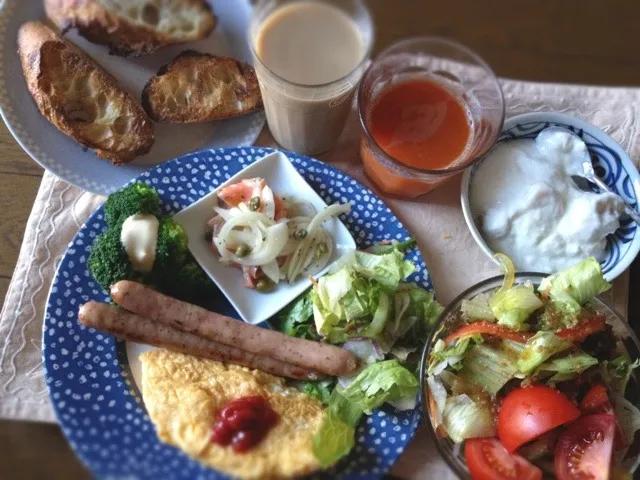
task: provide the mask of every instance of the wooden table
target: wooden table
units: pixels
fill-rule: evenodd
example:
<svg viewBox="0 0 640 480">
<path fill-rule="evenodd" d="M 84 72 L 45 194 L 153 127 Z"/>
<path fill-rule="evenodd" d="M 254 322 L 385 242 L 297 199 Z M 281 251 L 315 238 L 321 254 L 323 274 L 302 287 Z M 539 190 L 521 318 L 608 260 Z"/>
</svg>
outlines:
<svg viewBox="0 0 640 480">
<path fill-rule="evenodd" d="M 640 58 L 636 31 L 637 21 L 640 16 L 640 2 L 632 0 L 605 2 L 598 0 L 539 0 L 534 2 L 451 0 L 436 2 L 421 0 L 367 0 L 375 19 L 377 40 L 374 54 L 394 41 L 411 35 L 439 35 L 456 39 L 476 50 L 494 69 L 499 76 L 540 81 L 640 86 Z M 89 477 L 64 440 L 57 426 L 18 422 L 0 421 L 0 471 L 5 479 L 81 479 Z M 0 298 L 4 299 L 17 258 L 25 227 L 40 181 L 43 170 L 25 154 L 2 124 L 0 131 Z M 630 294 L 629 318 L 634 320 L 640 312 L 640 300 Z M 630 292 L 634 291 L 640 277 L 640 259 L 632 266 Z"/>
</svg>

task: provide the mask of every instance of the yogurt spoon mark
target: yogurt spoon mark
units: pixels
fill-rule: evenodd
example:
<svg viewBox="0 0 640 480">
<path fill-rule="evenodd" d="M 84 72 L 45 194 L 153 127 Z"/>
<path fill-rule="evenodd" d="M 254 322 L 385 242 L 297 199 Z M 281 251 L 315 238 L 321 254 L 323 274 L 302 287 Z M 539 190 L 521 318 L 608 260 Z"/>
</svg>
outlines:
<svg viewBox="0 0 640 480">
<path fill-rule="evenodd" d="M 607 192 L 615 195 L 621 198 L 624 203 L 625 212 L 640 226 L 640 214 L 622 197 L 610 188 L 595 172 L 592 161 L 585 143 L 582 139 L 573 132 L 564 128 L 555 126 L 549 127 L 540 132 L 537 139 L 543 144 L 547 139 L 547 137 L 559 132 L 572 135 L 574 138 L 574 142 L 584 145 L 584 154 L 579 164 L 576 160 L 568 171 L 576 176 L 581 177 L 596 185 L 601 189 Z M 575 159 L 575 157 L 570 158 Z"/>
</svg>

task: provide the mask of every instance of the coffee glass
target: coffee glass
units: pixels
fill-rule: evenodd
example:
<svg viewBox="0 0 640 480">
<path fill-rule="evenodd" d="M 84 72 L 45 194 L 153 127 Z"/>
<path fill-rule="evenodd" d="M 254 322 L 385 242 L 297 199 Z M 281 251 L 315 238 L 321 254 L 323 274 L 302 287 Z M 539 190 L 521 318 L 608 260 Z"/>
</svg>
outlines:
<svg viewBox="0 0 640 480">
<path fill-rule="evenodd" d="M 472 50 L 454 41 L 437 37 L 416 37 L 397 42 L 381 52 L 365 73 L 358 91 L 358 109 L 362 130 L 360 152 L 366 174 L 383 192 L 401 198 L 412 199 L 430 191 L 481 159 L 496 142 L 504 123 L 505 105 L 500 84 L 489 66 Z M 447 167 L 439 169 L 423 169 L 410 166 L 384 151 L 373 136 L 370 127 L 371 113 L 381 92 L 395 84 L 414 78 L 421 78 L 439 84 L 457 98 L 467 111 L 470 124 L 470 138 L 467 146 L 457 160 Z"/>
<path fill-rule="evenodd" d="M 284 148 L 304 154 L 315 155 L 328 151 L 336 144 L 343 130 L 352 105 L 356 88 L 367 66 L 374 36 L 372 19 L 362 0 L 332 0 L 312 1 L 338 8 L 349 17 L 355 26 L 362 42 L 363 54 L 356 67 L 349 73 L 332 81 L 318 84 L 306 84 L 293 82 L 275 73 L 259 54 L 258 42 L 261 30 L 267 20 L 276 10 L 295 4 L 308 4 L 310 0 L 258 0 L 255 5 L 249 33 L 249 41 L 264 104 L 268 125 L 275 140 Z"/>
</svg>

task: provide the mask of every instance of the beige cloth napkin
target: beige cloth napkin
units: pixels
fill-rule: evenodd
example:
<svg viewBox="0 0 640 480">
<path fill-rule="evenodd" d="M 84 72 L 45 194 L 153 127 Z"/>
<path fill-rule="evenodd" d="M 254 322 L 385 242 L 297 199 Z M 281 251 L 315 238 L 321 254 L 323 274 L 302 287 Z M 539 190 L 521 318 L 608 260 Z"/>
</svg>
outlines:
<svg viewBox="0 0 640 480">
<path fill-rule="evenodd" d="M 56 422 L 45 387 L 41 360 L 42 319 L 50 286 L 57 264 L 78 228 L 104 199 L 76 188 L 45 172 L 26 230 L 16 269 L 0 315 L 0 417 L 15 419 Z M 433 279 L 438 299 L 446 304 L 461 291 L 484 278 L 498 273 L 495 266 L 476 245 L 469 233 L 461 213 L 459 179 L 456 179 L 415 202 L 387 198 L 388 204 L 418 241 L 420 249 Z M 509 116 L 530 111 L 556 111 L 583 118 L 600 127 L 616 139 L 636 162 L 640 152 L 637 137 L 640 90 L 552 84 L 538 84 L 503 80 L 503 87 Z M 438 454 L 424 426 L 392 472 L 404 478 L 454 478 Z M 337 148 L 319 158 L 341 169 L 370 187 L 370 183 L 364 176 L 358 154 L 359 126 L 354 112 Z M 623 274 L 614 284 L 613 302 L 626 315 L 628 276 Z M 263 132 L 257 143 L 261 145 L 276 146 L 268 132 Z"/>
</svg>

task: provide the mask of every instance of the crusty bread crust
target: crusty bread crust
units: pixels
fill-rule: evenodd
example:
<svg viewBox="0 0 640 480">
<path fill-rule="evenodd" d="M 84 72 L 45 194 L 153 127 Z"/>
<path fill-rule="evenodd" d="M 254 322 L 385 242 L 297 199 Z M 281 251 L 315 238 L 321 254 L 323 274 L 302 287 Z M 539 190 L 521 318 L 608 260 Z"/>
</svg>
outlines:
<svg viewBox="0 0 640 480">
<path fill-rule="evenodd" d="M 42 114 L 58 129 L 84 146 L 95 150 L 98 156 L 112 160 L 114 164 L 128 163 L 137 157 L 149 152 L 154 140 L 153 124 L 134 97 L 122 89 L 115 78 L 103 69 L 85 53 L 40 22 L 27 22 L 20 27 L 18 34 L 18 51 L 29 90 Z"/>
<path fill-rule="evenodd" d="M 192 51 L 184 51 L 170 63 L 160 68 L 156 75 L 149 80 L 142 93 L 142 104 L 145 110 L 153 120 L 177 123 L 186 123 L 209 122 L 243 115 L 262 108 L 262 99 L 255 71 L 252 67 L 233 58 L 216 56 Z"/>
<path fill-rule="evenodd" d="M 48 17 L 64 32 L 75 27 L 82 36 L 94 43 L 108 45 L 111 53 L 122 56 L 137 56 L 149 54 L 164 46 L 203 39 L 212 32 L 216 24 L 216 18 L 205 0 L 44 0 L 45 8 Z"/>
</svg>

